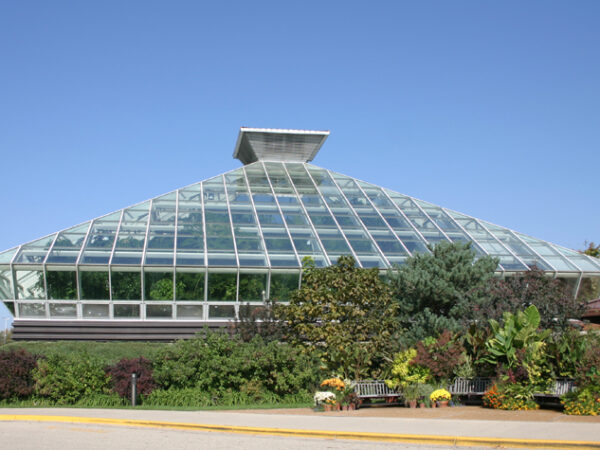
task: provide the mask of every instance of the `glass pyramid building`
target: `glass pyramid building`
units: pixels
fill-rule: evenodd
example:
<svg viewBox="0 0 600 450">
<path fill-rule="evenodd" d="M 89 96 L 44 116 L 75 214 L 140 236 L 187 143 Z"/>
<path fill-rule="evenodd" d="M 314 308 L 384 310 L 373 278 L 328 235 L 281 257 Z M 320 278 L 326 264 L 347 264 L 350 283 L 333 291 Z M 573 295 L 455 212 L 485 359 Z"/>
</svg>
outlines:
<svg viewBox="0 0 600 450">
<path fill-rule="evenodd" d="M 503 276 L 525 271 L 534 265 L 569 284 L 577 296 L 595 299 L 600 287 L 600 260 L 523 234 L 310 164 L 329 132 L 241 128 L 234 155 L 244 163 L 243 167 L 106 215 L 0 253 L 0 297 L 15 316 L 15 335 L 19 337 L 20 328 L 56 323 L 79 327 L 80 333 L 93 321 L 131 326 L 131 322 L 190 322 L 196 325 L 221 323 L 237 316 L 242 308 L 259 307 L 265 299 L 284 301 L 301 282 L 301 260 L 309 255 L 319 267 L 334 264 L 340 255 L 351 254 L 362 267 L 377 267 L 383 270 L 403 264 L 410 255 L 429 251 L 427 247 L 445 241 L 471 242 L 476 254 L 499 257 L 498 275 Z"/>
</svg>

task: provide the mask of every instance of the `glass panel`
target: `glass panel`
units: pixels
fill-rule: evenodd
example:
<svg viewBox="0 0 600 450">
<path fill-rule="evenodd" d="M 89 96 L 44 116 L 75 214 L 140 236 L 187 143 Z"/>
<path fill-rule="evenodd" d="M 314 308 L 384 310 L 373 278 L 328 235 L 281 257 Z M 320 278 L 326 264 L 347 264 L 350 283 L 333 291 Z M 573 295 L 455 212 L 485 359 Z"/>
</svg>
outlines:
<svg viewBox="0 0 600 450">
<path fill-rule="evenodd" d="M 240 301 L 263 301 L 265 295 L 266 297 L 267 281 L 267 273 L 262 274 L 240 273 L 239 276 L 239 297 Z"/>
<path fill-rule="evenodd" d="M 173 252 L 149 251 L 147 251 L 145 260 L 145 264 L 148 265 L 173 266 Z"/>
<path fill-rule="evenodd" d="M 22 246 L 14 261 L 16 263 L 41 263 L 44 261 L 46 254 L 56 235 L 55 234 Z"/>
<path fill-rule="evenodd" d="M 110 291 L 109 280 L 109 272 L 96 272 L 80 271 L 81 295 L 81 300 L 108 300 Z"/>
<path fill-rule="evenodd" d="M 208 300 L 236 301 L 236 289 L 237 277 L 236 273 L 208 273 Z"/>
<path fill-rule="evenodd" d="M 203 305 L 177 305 L 177 319 L 203 319 Z"/>
<path fill-rule="evenodd" d="M 141 250 L 136 252 L 134 251 L 126 252 L 128 251 L 115 251 L 112 260 L 112 264 L 135 265 L 140 265 L 142 258 L 143 254 Z"/>
<path fill-rule="evenodd" d="M 186 251 L 178 251 L 177 253 L 176 266 L 202 266 L 205 264 L 204 257 L 204 253 L 198 252 L 197 253 Z"/>
<path fill-rule="evenodd" d="M 85 319 L 98 319 L 109 318 L 109 304 L 82 304 L 82 317 Z"/>
<path fill-rule="evenodd" d="M 76 304 L 71 304 L 61 303 L 55 304 L 49 304 L 50 317 L 64 317 L 73 318 L 77 317 L 77 311 Z"/>
<path fill-rule="evenodd" d="M 31 318 L 46 317 L 46 311 L 45 304 L 41 303 L 20 303 L 18 306 L 19 310 L 19 314 L 21 318 Z"/>
<path fill-rule="evenodd" d="M 12 274 L 10 270 L 0 270 L 0 300 L 14 299 L 14 295 L 12 278 Z"/>
<path fill-rule="evenodd" d="M 153 272 L 145 271 L 144 275 L 145 283 L 145 300 L 173 300 L 174 295 L 173 288 L 173 272 Z"/>
<path fill-rule="evenodd" d="M 273 301 L 286 301 L 290 300 L 291 293 L 299 288 L 299 273 L 280 273 L 272 272 L 270 280 L 270 292 L 269 299 Z"/>
<path fill-rule="evenodd" d="M 12 259 L 17 250 L 17 248 L 13 248 L 15 249 L 8 250 L 1 253 L 0 254 L 0 263 L 9 263 Z"/>
<path fill-rule="evenodd" d="M 230 319 L 235 318 L 235 307 L 232 305 L 209 305 L 209 319 Z"/>
<path fill-rule="evenodd" d="M 584 276 L 581 281 L 578 294 L 576 299 L 581 302 L 586 301 L 594 300 L 600 297 L 600 276 Z"/>
<path fill-rule="evenodd" d="M 298 261 L 295 256 L 289 255 L 276 255 L 270 254 L 269 257 L 270 265 L 273 267 L 298 267 L 299 265 Z M 317 267 L 322 267 L 327 264 L 323 259 L 316 256 L 312 256 L 316 263 L 318 260 L 321 265 Z"/>
<path fill-rule="evenodd" d="M 135 304 L 114 304 L 113 307 L 113 312 L 114 318 L 122 318 L 126 319 L 133 318 L 140 318 L 140 305 Z"/>
<path fill-rule="evenodd" d="M 171 319 L 172 317 L 172 305 L 164 305 L 160 304 L 156 305 L 152 305 L 148 304 L 146 307 L 146 318 L 150 318 Z"/>
<path fill-rule="evenodd" d="M 204 295 L 205 273 L 201 272 L 194 273 L 188 272 L 177 272 L 176 277 L 176 300 L 199 301 L 204 300 Z"/>
<path fill-rule="evenodd" d="M 49 299 L 64 300 L 72 300 L 77 299 L 77 275 L 75 271 L 57 271 L 47 270 L 46 275 L 46 280 Z"/>
<path fill-rule="evenodd" d="M 111 275 L 112 295 L 113 300 L 141 300 L 141 272 L 126 272 L 112 271 Z"/>
<path fill-rule="evenodd" d="M 397 234 L 402 242 L 411 253 L 429 253 L 429 249 L 428 249 L 426 244 L 418 234 L 413 232 L 404 232 L 398 231 Z"/>
<path fill-rule="evenodd" d="M 265 255 L 257 254 L 247 254 L 241 253 L 238 255 L 239 259 L 239 265 L 242 267 L 263 267 L 267 266 L 266 259 Z"/>
<path fill-rule="evenodd" d="M 81 258 L 80 263 L 85 264 L 108 264 L 110 260 L 111 252 L 109 251 L 101 251 L 85 250 Z"/>
<path fill-rule="evenodd" d="M 17 287 L 17 295 L 19 299 L 45 299 L 44 278 L 43 271 L 39 270 L 18 270 L 15 272 Z"/>
</svg>

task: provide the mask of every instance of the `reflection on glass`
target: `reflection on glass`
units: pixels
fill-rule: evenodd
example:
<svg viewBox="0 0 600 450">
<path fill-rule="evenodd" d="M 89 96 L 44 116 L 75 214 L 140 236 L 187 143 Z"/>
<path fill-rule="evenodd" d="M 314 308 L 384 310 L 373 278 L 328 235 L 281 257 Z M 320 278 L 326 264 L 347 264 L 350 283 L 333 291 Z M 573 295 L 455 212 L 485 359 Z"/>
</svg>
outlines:
<svg viewBox="0 0 600 450">
<path fill-rule="evenodd" d="M 18 305 L 20 317 L 25 318 L 29 318 L 46 317 L 46 312 L 45 305 L 42 303 L 22 303 Z"/>
<path fill-rule="evenodd" d="M 109 272 L 96 272 L 80 271 L 81 291 L 81 300 L 109 300 Z"/>
<path fill-rule="evenodd" d="M 9 299 L 14 299 L 14 293 L 12 287 L 12 275 L 10 270 L 0 270 L 0 300 Z"/>
<path fill-rule="evenodd" d="M 145 296 L 146 300 L 173 300 L 174 293 L 173 290 L 173 272 L 150 272 L 146 271 L 144 274 L 145 284 Z"/>
<path fill-rule="evenodd" d="M 176 300 L 199 301 L 204 300 L 204 295 L 205 273 L 201 272 L 194 273 L 188 272 L 177 272 L 176 277 Z"/>
<path fill-rule="evenodd" d="M 235 318 L 235 307 L 232 305 L 209 305 L 209 319 L 230 319 Z"/>
<path fill-rule="evenodd" d="M 65 304 L 61 303 L 57 304 L 55 303 L 49 305 L 50 315 L 52 317 L 61 317 L 76 318 L 77 314 L 76 304 Z"/>
<path fill-rule="evenodd" d="M 267 281 L 267 274 L 240 273 L 239 278 L 239 297 L 240 301 L 263 301 L 263 295 L 266 295 Z"/>
<path fill-rule="evenodd" d="M 39 270 L 18 270 L 15 272 L 17 287 L 17 295 L 19 299 L 45 299 L 44 278 L 43 271 Z"/>
<path fill-rule="evenodd" d="M 125 272 L 113 271 L 111 274 L 111 278 L 112 296 L 113 300 L 141 300 L 141 276 L 140 272 Z"/>
<path fill-rule="evenodd" d="M 172 305 L 146 305 L 146 318 L 155 318 L 168 319 L 172 318 Z"/>
<path fill-rule="evenodd" d="M 77 299 L 77 277 L 75 271 L 57 271 L 47 270 L 46 275 L 46 280 L 49 299 L 66 300 L 70 300 Z"/>
<path fill-rule="evenodd" d="M 82 304 L 82 317 L 85 319 L 94 319 L 109 318 L 109 304 Z"/>
<path fill-rule="evenodd" d="M 203 305 L 177 305 L 177 315 L 178 319 L 203 319 Z"/>
<path fill-rule="evenodd" d="M 115 318 L 140 318 L 140 305 L 126 304 L 115 304 L 113 307 L 113 314 Z"/>
<path fill-rule="evenodd" d="M 236 301 L 236 291 L 237 275 L 234 273 L 208 273 L 208 300 L 213 300 Z"/>
<path fill-rule="evenodd" d="M 290 300 L 291 293 L 299 288 L 299 273 L 278 273 L 272 272 L 270 280 L 270 292 L 269 299 L 275 301 L 286 301 Z"/>
</svg>

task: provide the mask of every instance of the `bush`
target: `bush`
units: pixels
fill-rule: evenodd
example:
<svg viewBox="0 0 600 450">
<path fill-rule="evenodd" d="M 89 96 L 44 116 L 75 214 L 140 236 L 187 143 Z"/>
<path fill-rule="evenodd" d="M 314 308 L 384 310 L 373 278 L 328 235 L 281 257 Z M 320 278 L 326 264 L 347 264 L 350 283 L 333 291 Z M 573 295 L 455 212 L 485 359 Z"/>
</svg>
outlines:
<svg viewBox="0 0 600 450">
<path fill-rule="evenodd" d="M 484 395 L 482 399 L 483 406 L 489 408 L 505 410 L 534 410 L 539 409 L 539 405 L 535 401 L 533 396 L 534 390 L 533 386 L 519 383 L 506 383 L 508 384 L 498 385 L 494 384 Z"/>
<path fill-rule="evenodd" d="M 198 336 L 192 339 L 179 341 L 162 351 L 154 361 L 154 379 L 161 389 L 181 389 L 196 388 L 214 395 L 229 391 L 240 391 L 248 388 L 248 383 L 252 382 L 252 389 L 262 392 L 269 392 L 281 396 L 312 390 L 318 380 L 318 363 L 312 356 L 304 354 L 300 349 L 287 344 L 273 342 L 265 343 L 260 337 L 256 337 L 249 342 L 244 342 L 237 336 L 231 337 L 222 333 L 207 333 L 206 337 Z"/>
<path fill-rule="evenodd" d="M 59 405 L 75 404 L 81 399 L 99 394 L 110 394 L 110 379 L 106 374 L 101 364 L 97 359 L 85 354 L 77 354 L 67 357 L 53 355 L 39 361 L 37 368 L 34 372 L 35 386 L 35 395 L 48 399 Z"/>
<path fill-rule="evenodd" d="M 6 352 L 0 352 L 0 399 L 4 400 L 11 399 L 17 399 L 29 397 L 33 392 L 34 387 L 33 370 L 35 369 L 38 357 L 24 350 L 13 350 Z"/>
<path fill-rule="evenodd" d="M 454 335 L 449 331 L 444 331 L 437 340 L 427 339 L 416 344 L 417 355 L 412 363 L 428 369 L 431 377 L 438 381 L 451 379 L 456 369 L 465 362 L 464 347 L 458 342 L 454 340 Z"/>
<path fill-rule="evenodd" d="M 600 414 L 600 387 L 596 386 L 588 386 L 588 387 L 566 394 L 561 398 L 561 402 L 564 406 L 564 413 L 571 415 L 591 415 L 595 416 Z"/>
<path fill-rule="evenodd" d="M 106 374 L 111 377 L 112 390 L 123 398 L 131 398 L 131 382 L 133 373 L 137 374 L 137 391 L 138 395 L 149 395 L 156 387 L 152 374 L 152 362 L 143 357 L 133 359 L 123 359 L 114 365 L 106 368 Z"/>
<path fill-rule="evenodd" d="M 215 406 L 271 405 L 280 404 L 306 404 L 312 402 L 312 396 L 307 392 L 302 392 L 297 394 L 291 395 L 278 396 L 272 393 L 264 392 L 259 397 L 243 390 L 239 391 L 226 390 L 218 394 L 212 394 L 198 388 L 175 389 L 173 388 L 168 390 L 158 389 L 154 390 L 151 394 L 143 398 L 144 405 L 149 406 L 174 407 L 203 408 Z"/>
</svg>

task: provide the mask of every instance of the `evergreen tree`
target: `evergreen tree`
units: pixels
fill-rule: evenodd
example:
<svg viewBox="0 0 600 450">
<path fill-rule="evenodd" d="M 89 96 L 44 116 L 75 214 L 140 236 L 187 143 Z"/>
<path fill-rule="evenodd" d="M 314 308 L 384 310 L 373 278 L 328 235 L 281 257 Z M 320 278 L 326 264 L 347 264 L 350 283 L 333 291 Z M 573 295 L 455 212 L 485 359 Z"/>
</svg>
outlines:
<svg viewBox="0 0 600 450">
<path fill-rule="evenodd" d="M 486 301 L 485 293 L 481 288 L 492 279 L 498 263 L 498 259 L 487 256 L 477 259 L 470 243 L 444 242 L 430 248 L 431 253 L 415 255 L 407 260 L 406 264 L 395 270 L 390 271 L 388 278 L 399 307 L 399 319 L 405 331 L 403 336 L 409 345 L 428 336 L 437 336 L 445 330 L 458 331 L 468 323 L 476 319 L 476 312 Z"/>
</svg>

